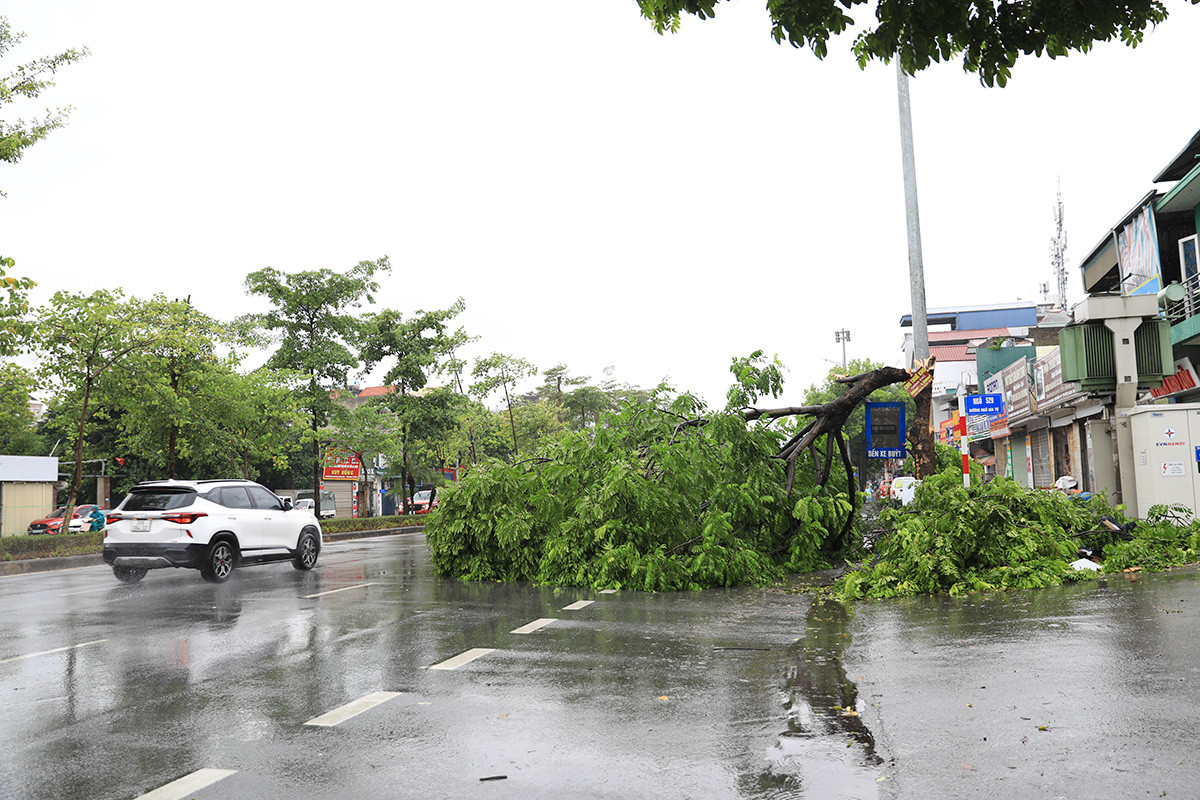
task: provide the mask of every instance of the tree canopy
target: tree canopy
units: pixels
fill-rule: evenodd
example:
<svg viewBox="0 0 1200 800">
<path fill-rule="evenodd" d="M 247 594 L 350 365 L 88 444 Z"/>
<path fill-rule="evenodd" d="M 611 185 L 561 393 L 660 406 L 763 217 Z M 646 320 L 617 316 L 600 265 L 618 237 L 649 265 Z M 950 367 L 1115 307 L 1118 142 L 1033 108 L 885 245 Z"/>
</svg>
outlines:
<svg viewBox="0 0 1200 800">
<path fill-rule="evenodd" d="M 264 313 L 242 317 L 242 324 L 265 331 L 278 345 L 266 364 L 271 368 L 296 372 L 304 376 L 306 387 L 301 403 L 309 422 L 312 439 L 312 491 L 320 514 L 320 479 L 323 457 L 318 440 L 320 431 L 330 420 L 334 412 L 332 393 L 345 388 L 351 371 L 359 366 L 364 324 L 354 313 L 365 302 L 370 303 L 378 286 L 375 274 L 390 271 L 390 264 L 386 256 L 376 261 L 362 261 L 344 273 L 323 269 L 286 273 L 270 267 L 248 274 L 245 283 L 247 293 L 265 298 L 270 304 L 270 310 Z"/>
<path fill-rule="evenodd" d="M 38 58 L 20 65 L 6 75 L 0 75 L 0 106 L 6 106 L 21 98 L 34 99 L 53 84 L 52 77 L 58 69 L 89 55 L 86 48 L 67 50 L 55 55 Z M 43 118 L 30 122 L 20 119 L 0 121 L 0 161 L 13 163 L 19 160 L 24 150 L 64 124 L 70 107 L 47 112 Z M 12 30 L 6 17 L 0 16 L 0 58 L 24 38 L 24 34 Z"/>
<path fill-rule="evenodd" d="M 849 31 L 858 31 L 851 48 L 861 67 L 873 59 L 888 62 L 897 57 L 904 70 L 912 75 L 934 63 L 961 58 L 965 70 L 977 74 L 984 85 L 1005 85 L 1019 56 L 1030 55 L 1057 57 L 1090 50 L 1096 43 L 1118 39 L 1131 47 L 1141 43 L 1147 29 L 1168 18 L 1163 0 L 1082 0 L 1066 3 L 1056 0 L 981 2 L 972 0 L 833 0 L 767 0 L 772 36 L 776 42 L 809 49 L 821 59 L 827 55 L 830 38 Z M 714 17 L 720 0 L 638 0 L 641 11 L 659 33 L 678 31 L 682 15 L 691 14 L 703 20 Z"/>
</svg>

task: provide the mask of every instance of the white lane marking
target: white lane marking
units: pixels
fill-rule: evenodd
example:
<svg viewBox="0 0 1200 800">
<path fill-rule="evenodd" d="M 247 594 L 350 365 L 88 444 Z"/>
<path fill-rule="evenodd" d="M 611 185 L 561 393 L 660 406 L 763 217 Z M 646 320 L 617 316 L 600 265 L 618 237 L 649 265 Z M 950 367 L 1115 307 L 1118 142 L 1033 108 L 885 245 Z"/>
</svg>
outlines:
<svg viewBox="0 0 1200 800">
<path fill-rule="evenodd" d="M 428 669 L 435 670 L 453 670 L 487 654 L 493 652 L 496 648 L 474 648 L 440 663 L 428 667 Z"/>
<path fill-rule="evenodd" d="M 580 600 L 565 607 L 561 610 L 579 610 L 594 603 L 596 601 L 588 600 Z"/>
<path fill-rule="evenodd" d="M 599 591 L 599 594 L 615 594 L 619 591 L 616 589 L 605 589 Z"/>
<path fill-rule="evenodd" d="M 201 769 L 140 796 L 139 800 L 182 800 L 197 791 L 220 781 L 236 773 L 236 770 L 211 769 Z"/>
<path fill-rule="evenodd" d="M 302 599 L 310 599 L 336 593 L 364 588 L 376 584 L 375 582 L 368 582 L 360 584 L 303 596 Z"/>
<path fill-rule="evenodd" d="M 402 693 L 394 692 L 381 691 L 371 693 L 365 696 L 310 720 L 303 725 L 325 727 L 332 727 L 391 699 L 400 695 Z"/>
<path fill-rule="evenodd" d="M 62 652 L 106 642 L 107 638 L 88 642 L 28 654 L 19 656 L 11 657 L 7 659 L 0 660 L 0 664 L 4 664 L 34 657 Z"/>
<path fill-rule="evenodd" d="M 537 631 L 547 626 L 556 621 L 556 619 L 550 618 L 540 618 L 536 620 L 511 631 L 512 634 L 529 634 Z"/>
</svg>

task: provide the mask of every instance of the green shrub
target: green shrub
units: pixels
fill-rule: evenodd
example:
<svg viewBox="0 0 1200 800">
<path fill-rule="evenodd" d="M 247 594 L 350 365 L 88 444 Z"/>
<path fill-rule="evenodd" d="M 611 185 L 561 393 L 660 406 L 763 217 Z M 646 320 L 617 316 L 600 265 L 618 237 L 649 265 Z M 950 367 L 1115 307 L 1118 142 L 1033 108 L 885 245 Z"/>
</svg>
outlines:
<svg viewBox="0 0 1200 800">
<path fill-rule="evenodd" d="M 423 526 L 430 515 L 386 516 L 362 518 L 338 518 L 321 521 L 322 532 L 331 533 L 354 531 L 366 531 L 381 530 L 404 527 Z"/>
<path fill-rule="evenodd" d="M 0 560 L 7 561 L 23 559 L 97 554 L 101 552 L 103 534 L 99 532 L 90 533 L 43 535 L 25 535 L 7 536 L 0 538 Z"/>
</svg>

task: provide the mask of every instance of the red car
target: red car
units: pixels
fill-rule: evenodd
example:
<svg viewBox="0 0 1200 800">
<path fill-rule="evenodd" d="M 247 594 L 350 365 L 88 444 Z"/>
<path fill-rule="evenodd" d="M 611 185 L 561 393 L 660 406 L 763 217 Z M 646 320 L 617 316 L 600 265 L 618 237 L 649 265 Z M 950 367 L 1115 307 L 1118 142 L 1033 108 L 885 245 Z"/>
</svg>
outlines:
<svg viewBox="0 0 1200 800">
<path fill-rule="evenodd" d="M 29 523 L 28 534 L 56 534 L 61 533 L 65 506 L 56 509 L 46 516 Z M 90 530 L 92 521 L 88 518 L 98 506 L 91 504 L 84 504 L 75 506 L 68 528 L 70 533 L 77 533 Z"/>
<path fill-rule="evenodd" d="M 427 514 L 431 511 L 430 504 L 431 490 L 423 490 L 415 493 L 410 501 L 410 509 L 412 509 L 412 513 L 421 514 Z M 436 496 L 433 501 L 433 508 L 437 507 L 439 502 Z"/>
</svg>

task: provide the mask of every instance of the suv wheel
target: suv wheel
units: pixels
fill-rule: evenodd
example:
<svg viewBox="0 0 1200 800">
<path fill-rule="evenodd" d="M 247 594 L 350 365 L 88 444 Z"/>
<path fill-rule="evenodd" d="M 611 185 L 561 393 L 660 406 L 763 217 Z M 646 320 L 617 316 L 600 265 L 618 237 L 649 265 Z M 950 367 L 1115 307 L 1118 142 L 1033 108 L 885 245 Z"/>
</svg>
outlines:
<svg viewBox="0 0 1200 800">
<path fill-rule="evenodd" d="M 317 561 L 319 550 L 317 537 L 309 531 L 305 531 L 301 535 L 296 549 L 294 553 L 293 564 L 296 569 L 306 571 L 313 569 Z"/>
<path fill-rule="evenodd" d="M 142 568 L 123 566 L 113 566 L 114 576 L 121 582 L 129 584 L 133 584 L 139 582 L 147 573 L 147 568 Z"/>
<path fill-rule="evenodd" d="M 221 540 L 212 545 L 209 549 L 200 568 L 201 575 L 207 581 L 216 583 L 223 582 L 229 578 L 233 572 L 236 553 L 234 546 L 229 541 Z"/>
</svg>

